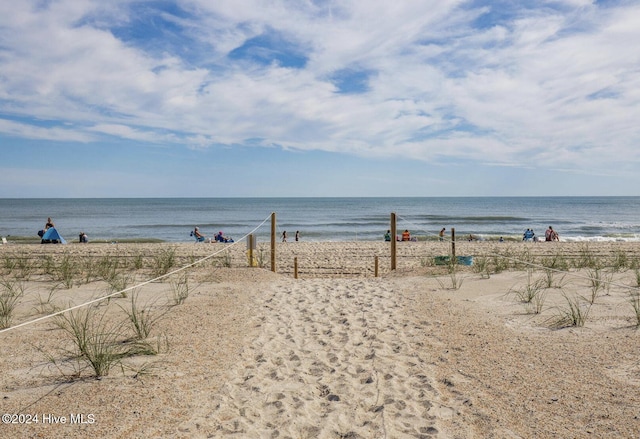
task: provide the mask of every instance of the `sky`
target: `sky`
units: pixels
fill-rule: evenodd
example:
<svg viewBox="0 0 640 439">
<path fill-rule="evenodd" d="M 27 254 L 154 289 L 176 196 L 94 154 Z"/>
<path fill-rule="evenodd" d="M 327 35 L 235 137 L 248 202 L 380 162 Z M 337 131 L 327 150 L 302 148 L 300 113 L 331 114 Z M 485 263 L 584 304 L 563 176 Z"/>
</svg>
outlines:
<svg viewBox="0 0 640 439">
<path fill-rule="evenodd" d="M 254 0 L 23 0 L 0 2 L 0 198 L 65 197 L 535 196 L 640 195 L 640 1 L 619 0 L 494 0 Z"/>
</svg>

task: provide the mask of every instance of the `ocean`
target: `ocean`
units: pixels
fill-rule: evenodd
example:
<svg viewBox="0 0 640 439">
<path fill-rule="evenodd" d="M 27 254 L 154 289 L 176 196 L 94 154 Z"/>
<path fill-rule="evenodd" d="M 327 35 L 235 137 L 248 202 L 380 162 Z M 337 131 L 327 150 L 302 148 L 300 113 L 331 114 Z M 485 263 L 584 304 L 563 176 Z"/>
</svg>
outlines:
<svg viewBox="0 0 640 439">
<path fill-rule="evenodd" d="M 85 232 L 89 239 L 111 241 L 157 239 L 168 242 L 191 242 L 190 232 L 196 226 L 209 238 L 219 231 L 237 240 L 253 231 L 259 241 L 268 241 L 270 233 L 270 214 L 276 212 L 278 235 L 286 231 L 291 242 L 298 230 L 303 241 L 380 241 L 389 226 L 391 213 L 396 212 L 398 233 L 406 229 L 422 239 L 436 239 L 440 229 L 445 227 L 449 236 L 451 228 L 455 228 L 457 239 L 466 239 L 470 234 L 481 240 L 520 239 L 528 227 L 542 238 L 548 226 L 553 226 L 563 241 L 640 241 L 640 197 L 462 197 L 400 198 L 180 198 L 120 199 L 0 199 L 0 236 L 37 237 L 38 230 L 42 229 L 48 216 L 52 218 L 60 234 L 68 241 L 77 241 L 79 232 Z"/>
</svg>

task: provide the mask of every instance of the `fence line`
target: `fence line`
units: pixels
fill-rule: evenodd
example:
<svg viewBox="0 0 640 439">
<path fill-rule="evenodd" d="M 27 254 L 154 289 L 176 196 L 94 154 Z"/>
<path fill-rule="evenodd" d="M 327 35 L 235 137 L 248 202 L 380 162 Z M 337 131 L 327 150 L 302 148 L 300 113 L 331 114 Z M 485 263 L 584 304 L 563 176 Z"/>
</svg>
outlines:
<svg viewBox="0 0 640 439">
<path fill-rule="evenodd" d="M 62 310 L 28 321 L 6 328 L 0 330 L 0 334 L 25 326 L 37 323 L 65 313 L 71 311 L 103 301 L 117 295 L 122 294 L 168 277 L 197 265 L 218 255 L 230 249 L 234 246 L 245 240 L 248 235 L 252 234 L 266 223 L 272 217 L 270 215 L 251 231 L 238 240 L 225 246 L 224 248 L 217 251 L 189 264 L 162 275 L 116 292 Z"/>
<path fill-rule="evenodd" d="M 80 308 L 99 302 L 160 280 L 190 268 L 214 257 L 221 253 L 227 251 L 244 240 L 250 235 L 254 233 L 273 217 L 273 212 L 257 226 L 238 240 L 225 246 L 225 248 L 219 250 L 198 260 L 165 274 L 124 289 L 63 310 L 6 328 L 0 330 L 0 334 L 25 326 L 33 324 L 65 313 Z M 607 284 L 625 289 L 631 289 L 640 290 L 640 286 L 633 286 L 621 284 L 603 279 L 597 279 L 591 276 L 584 275 L 577 273 L 553 268 L 497 253 L 489 252 L 482 256 L 496 257 L 505 259 L 509 261 L 533 268 L 560 273 L 581 279 L 592 281 L 597 280 Z M 412 230 L 417 230 L 423 232 L 428 236 L 440 236 L 423 229 L 410 221 L 397 215 L 396 218 L 401 220 L 412 226 Z M 445 237 L 442 242 L 452 243 L 451 238 Z M 279 227 L 273 227 L 277 229 L 277 233 L 281 233 Z M 392 236 L 393 243 L 397 237 Z M 277 237 L 272 236 L 272 239 Z M 379 255 L 372 255 L 376 257 Z"/>
<path fill-rule="evenodd" d="M 497 257 L 534 268 L 550 271 L 567 275 L 577 278 L 591 281 L 598 280 L 591 276 L 582 275 L 578 273 L 557 269 L 534 263 L 507 256 L 497 253 L 488 252 L 485 256 Z M 640 286 L 631 286 L 617 283 L 605 280 L 599 280 L 612 286 L 628 289 L 633 289 L 640 290 Z M 402 217 L 397 217 L 415 227 L 416 230 L 424 232 L 429 236 L 440 236 L 420 228 L 414 223 Z M 442 241 L 452 243 L 451 238 L 446 238 Z"/>
</svg>

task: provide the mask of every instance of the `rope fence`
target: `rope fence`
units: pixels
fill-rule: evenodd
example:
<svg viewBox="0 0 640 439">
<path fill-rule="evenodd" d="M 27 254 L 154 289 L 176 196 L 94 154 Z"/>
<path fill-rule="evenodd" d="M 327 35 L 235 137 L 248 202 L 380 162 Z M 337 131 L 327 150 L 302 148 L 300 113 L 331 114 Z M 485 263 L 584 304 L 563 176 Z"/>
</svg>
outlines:
<svg viewBox="0 0 640 439">
<path fill-rule="evenodd" d="M 291 260 L 283 264 L 282 273 L 292 274 L 296 280 L 300 274 L 308 274 L 314 276 L 343 276 L 347 275 L 360 276 L 369 274 L 377 277 L 380 272 L 380 264 L 390 267 L 389 271 L 396 270 L 397 257 L 396 250 L 396 225 L 392 222 L 400 220 L 403 224 L 402 230 L 409 229 L 417 231 L 425 236 L 438 238 L 430 248 L 444 251 L 448 246 L 455 257 L 455 242 L 454 235 L 441 237 L 439 231 L 426 230 L 409 220 L 392 213 L 390 228 L 393 232 L 389 249 L 380 254 L 379 243 L 376 243 L 377 248 L 368 248 L 364 241 L 358 243 L 356 248 L 340 255 L 340 261 L 351 260 L 357 263 L 347 266 L 343 263 L 337 267 L 331 265 L 335 255 L 334 251 L 317 252 L 303 256 L 296 254 L 297 243 L 290 243 L 280 251 Z M 256 246 L 253 234 L 262 227 L 271 219 L 270 268 L 275 272 L 277 268 L 275 243 L 281 240 L 282 231 L 277 225 L 275 213 L 272 213 L 253 229 L 235 242 L 226 244 L 223 248 L 169 272 L 129 287 L 59 311 L 0 330 L 0 334 L 40 322 L 71 311 L 97 303 L 164 279 L 191 268 L 232 249 L 243 242 L 249 241 L 249 266 L 256 266 L 255 251 L 265 252 L 265 243 Z M 493 251 L 488 251 L 480 255 L 476 254 L 470 256 L 501 259 L 516 265 L 565 275 L 592 282 L 596 280 L 620 288 L 638 291 L 640 287 L 627 285 L 605 279 L 598 279 L 586 274 L 551 267 L 538 263 Z M 401 255 L 400 260 L 420 258 L 427 265 L 426 261 L 434 257 L 433 255 Z M 267 257 L 261 257 L 260 267 L 265 268 Z M 456 262 L 456 258 L 452 258 L 452 263 Z"/>
<path fill-rule="evenodd" d="M 200 259 L 169 272 L 148 280 L 112 293 L 56 312 L 6 328 L 0 330 L 0 334 L 26 326 L 50 319 L 59 315 L 97 303 L 107 300 L 115 296 L 124 294 L 131 291 L 152 283 L 157 282 L 193 267 L 202 263 L 224 252 L 228 251 L 245 240 L 250 235 L 254 233 L 264 225 L 269 220 L 271 215 L 264 220 L 250 232 L 245 235 L 239 240 L 225 245 L 225 247 Z"/>
</svg>

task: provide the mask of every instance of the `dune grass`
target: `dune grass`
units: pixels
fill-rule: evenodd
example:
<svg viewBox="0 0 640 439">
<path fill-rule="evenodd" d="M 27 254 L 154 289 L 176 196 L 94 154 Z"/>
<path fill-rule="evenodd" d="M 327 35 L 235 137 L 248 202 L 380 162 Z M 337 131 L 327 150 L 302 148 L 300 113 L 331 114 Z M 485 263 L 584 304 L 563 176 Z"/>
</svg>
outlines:
<svg viewBox="0 0 640 439">
<path fill-rule="evenodd" d="M 640 290 L 636 289 L 631 289 L 628 295 L 628 300 L 634 312 L 634 323 L 636 328 L 640 328 Z"/>
<path fill-rule="evenodd" d="M 58 317 L 58 325 L 67 335 L 73 346 L 67 353 L 69 357 L 77 362 L 73 375 L 80 377 L 89 369 L 92 376 L 98 378 L 109 375 L 113 367 L 119 366 L 124 370 L 123 360 L 127 358 L 142 355 L 155 355 L 159 351 L 150 343 L 133 335 L 128 331 L 129 327 L 122 322 L 107 316 L 107 310 L 100 310 L 96 305 L 67 312 Z M 58 361 L 51 357 L 51 361 L 60 366 Z"/>
<path fill-rule="evenodd" d="M 188 297 L 190 293 L 190 288 L 188 276 L 186 272 L 184 272 L 179 275 L 171 279 L 170 283 L 174 305 L 180 305 L 184 303 Z"/>
<path fill-rule="evenodd" d="M 164 317 L 168 310 L 169 309 L 160 310 L 155 306 L 155 302 L 148 303 L 143 305 L 139 304 L 139 294 L 137 291 L 133 290 L 128 308 L 121 305 L 119 306 L 125 313 L 133 331 L 135 337 L 139 340 L 144 340 L 148 338 L 159 320 Z"/>
<path fill-rule="evenodd" d="M 527 282 L 523 287 L 517 288 L 513 288 L 510 290 L 510 294 L 514 295 L 519 302 L 522 303 L 528 313 L 533 314 L 539 314 L 542 312 L 546 296 L 545 282 L 544 279 L 534 279 L 534 270 L 530 269 L 527 272 Z"/>
<path fill-rule="evenodd" d="M 563 296 L 566 302 L 564 306 L 558 307 L 558 314 L 555 318 L 551 320 L 551 326 L 556 328 L 577 327 L 583 327 L 585 324 L 592 306 L 592 303 L 579 295 L 570 296 L 563 292 Z"/>
<path fill-rule="evenodd" d="M 25 287 L 23 282 L 2 278 L 4 279 L 0 279 L 0 329 L 9 328 L 11 325 L 16 308 L 24 295 Z"/>
</svg>

